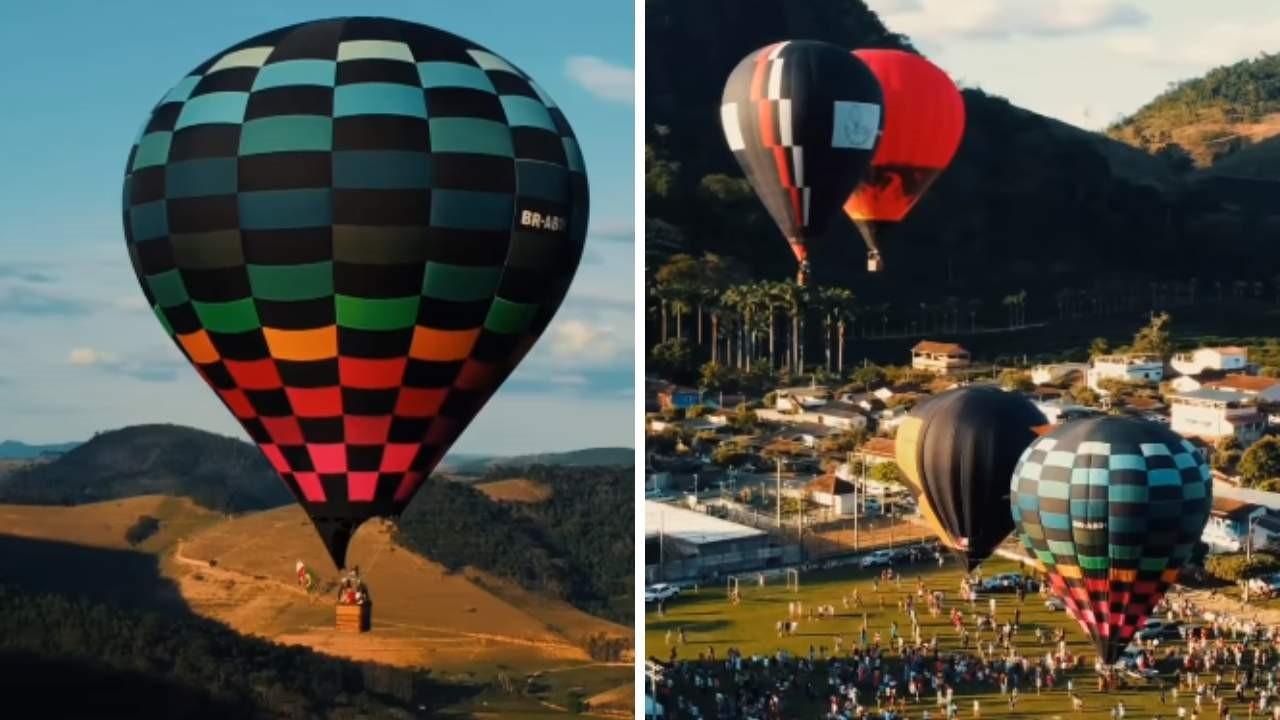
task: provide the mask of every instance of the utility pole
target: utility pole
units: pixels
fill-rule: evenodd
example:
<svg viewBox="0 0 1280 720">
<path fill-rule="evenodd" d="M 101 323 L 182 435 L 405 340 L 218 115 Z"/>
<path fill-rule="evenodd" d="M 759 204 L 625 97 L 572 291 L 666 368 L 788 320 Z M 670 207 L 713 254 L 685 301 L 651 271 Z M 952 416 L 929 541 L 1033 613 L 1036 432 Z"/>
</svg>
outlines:
<svg viewBox="0 0 1280 720">
<path fill-rule="evenodd" d="M 782 512 L 781 499 L 782 501 L 782 487 L 781 483 L 782 461 L 779 456 L 776 460 L 776 520 L 777 526 L 780 531 L 783 529 Z"/>
</svg>

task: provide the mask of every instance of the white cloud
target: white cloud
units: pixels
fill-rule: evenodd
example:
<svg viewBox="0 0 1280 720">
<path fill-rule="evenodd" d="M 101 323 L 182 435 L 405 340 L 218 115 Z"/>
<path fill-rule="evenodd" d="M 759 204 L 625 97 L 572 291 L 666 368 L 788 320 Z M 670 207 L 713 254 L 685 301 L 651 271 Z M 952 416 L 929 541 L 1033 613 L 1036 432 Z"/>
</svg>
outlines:
<svg viewBox="0 0 1280 720">
<path fill-rule="evenodd" d="M 547 381 L 552 384 L 559 386 L 584 386 L 588 384 L 589 380 L 585 375 L 579 374 L 557 373 L 547 377 Z"/>
<path fill-rule="evenodd" d="M 150 309 L 144 295 L 139 294 L 120 297 L 115 299 L 112 304 L 116 309 L 130 311 L 144 311 Z"/>
<path fill-rule="evenodd" d="M 890 29 L 927 42 L 949 37 L 996 40 L 1002 40 L 1014 35 L 1049 36 L 1075 35 L 1110 29 L 1145 25 L 1149 20 L 1149 15 L 1135 3 L 1127 0 L 1039 0 L 1033 3 L 1022 0 L 920 0 L 916 2 L 873 0 L 870 4 L 881 16 Z"/>
<path fill-rule="evenodd" d="M 91 347 L 75 347 L 70 352 L 68 358 L 69 363 L 76 366 L 91 366 L 115 361 L 114 360 L 114 355 L 97 350 Z"/>
<path fill-rule="evenodd" d="M 634 71 L 630 68 L 614 65 L 600 58 L 592 56 L 572 56 L 566 62 L 566 72 L 569 77 L 587 90 L 601 99 L 630 104 L 634 102 Z"/>
<path fill-rule="evenodd" d="M 621 348 L 617 334 L 611 327 L 592 324 L 579 320 L 567 320 L 554 325 L 550 348 L 552 353 L 558 357 L 597 363 L 612 360 L 618 353 Z"/>
</svg>

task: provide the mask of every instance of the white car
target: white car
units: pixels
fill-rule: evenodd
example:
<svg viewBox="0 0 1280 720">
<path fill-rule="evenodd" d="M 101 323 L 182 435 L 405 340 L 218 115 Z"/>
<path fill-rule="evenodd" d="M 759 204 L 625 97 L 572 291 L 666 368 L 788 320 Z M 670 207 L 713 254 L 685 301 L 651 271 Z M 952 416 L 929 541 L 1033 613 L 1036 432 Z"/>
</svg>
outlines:
<svg viewBox="0 0 1280 720">
<path fill-rule="evenodd" d="M 1065 611 L 1066 606 L 1064 601 L 1059 597 L 1050 595 L 1045 601 L 1044 606 L 1052 611 L 1059 611 L 1057 612 Z"/>
<path fill-rule="evenodd" d="M 875 550 L 863 557 L 860 562 L 860 567 L 864 569 L 874 567 L 884 567 L 891 566 L 895 558 L 894 550 Z"/>
<path fill-rule="evenodd" d="M 666 601 L 679 595 L 680 591 L 680 587 L 666 583 L 660 583 L 650 586 L 645 590 L 644 597 L 646 603 L 650 603 Z"/>
</svg>

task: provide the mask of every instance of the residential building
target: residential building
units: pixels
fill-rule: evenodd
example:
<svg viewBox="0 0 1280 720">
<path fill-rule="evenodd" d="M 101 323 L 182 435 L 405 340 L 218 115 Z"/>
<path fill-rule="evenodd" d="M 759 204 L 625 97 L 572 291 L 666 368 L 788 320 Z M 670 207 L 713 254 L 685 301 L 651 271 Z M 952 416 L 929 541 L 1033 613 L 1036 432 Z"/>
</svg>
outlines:
<svg viewBox="0 0 1280 720">
<path fill-rule="evenodd" d="M 929 341 L 921 341 L 912 348 L 912 365 L 914 369 L 940 374 L 946 374 L 967 370 L 971 365 L 970 353 L 964 348 L 958 344 Z"/>
<path fill-rule="evenodd" d="M 1233 435 L 1245 446 L 1250 445 L 1260 437 L 1266 425 L 1266 419 L 1252 403 L 1250 398 L 1242 393 L 1230 391 L 1202 389 L 1193 392 L 1174 394 L 1169 397 L 1170 409 L 1170 426 L 1173 431 L 1185 436 L 1202 438 L 1212 442 Z"/>
<path fill-rule="evenodd" d="M 1276 378 L 1238 374 L 1230 374 L 1218 380 L 1206 383 L 1206 387 L 1212 389 L 1238 392 L 1253 398 L 1260 403 L 1280 403 L 1280 379 Z"/>
<path fill-rule="evenodd" d="M 1164 364 L 1159 356 L 1144 354 L 1129 354 L 1125 355 L 1107 355 L 1094 358 L 1086 374 L 1087 386 L 1098 392 L 1105 392 L 1099 385 L 1100 381 L 1109 379 L 1141 383 L 1159 383 L 1163 378 Z"/>
<path fill-rule="evenodd" d="M 812 416 L 817 423 L 842 430 L 854 430 L 866 428 L 868 422 L 867 417 L 867 412 L 857 405 L 837 401 L 827 403 L 816 409 L 804 413 L 805 416 Z"/>
<path fill-rule="evenodd" d="M 813 503 L 829 508 L 836 515 L 851 515 L 855 513 L 856 488 L 853 483 L 834 474 L 828 474 L 817 478 L 806 485 L 804 489 Z"/>
<path fill-rule="evenodd" d="M 1242 371 L 1248 364 L 1247 348 L 1236 346 L 1225 347 L 1209 347 L 1199 348 L 1191 352 L 1175 354 L 1171 360 L 1170 365 L 1174 370 L 1183 375 L 1198 375 L 1208 370 L 1231 371 Z"/>
<path fill-rule="evenodd" d="M 1089 367 L 1087 363 L 1054 363 L 1034 366 L 1030 372 L 1031 380 L 1037 385 L 1064 383 L 1068 383 L 1077 377 L 1083 378 Z"/>
<path fill-rule="evenodd" d="M 880 437 L 873 437 L 864 442 L 858 449 L 858 453 L 869 467 L 889 462 L 896 462 L 895 442 L 894 438 Z"/>
<path fill-rule="evenodd" d="M 1244 550 L 1251 537 L 1253 550 L 1260 550 L 1271 545 L 1275 536 L 1268 528 L 1276 524 L 1268 518 L 1268 510 L 1263 506 L 1228 498 L 1214 496 L 1210 516 L 1200 539 L 1207 544 L 1211 552 L 1238 552 Z"/>
<path fill-rule="evenodd" d="M 805 386 L 807 387 L 780 388 L 775 391 L 775 409 L 784 412 L 799 413 L 822 406 L 831 400 L 831 393 L 828 388 L 820 386 Z"/>
</svg>

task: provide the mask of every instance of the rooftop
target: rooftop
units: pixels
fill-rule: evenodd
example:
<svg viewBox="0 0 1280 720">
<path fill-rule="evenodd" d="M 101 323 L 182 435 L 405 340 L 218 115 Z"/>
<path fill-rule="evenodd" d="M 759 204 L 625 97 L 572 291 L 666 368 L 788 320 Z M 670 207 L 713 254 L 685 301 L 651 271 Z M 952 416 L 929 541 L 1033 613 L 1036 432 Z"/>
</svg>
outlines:
<svg viewBox="0 0 1280 720">
<path fill-rule="evenodd" d="M 895 458 L 895 443 L 894 439 L 885 437 L 873 437 L 862 444 L 858 450 L 864 454 L 876 457 Z"/>
<path fill-rule="evenodd" d="M 1268 377 L 1232 374 L 1206 384 L 1207 387 L 1237 390 L 1248 392 L 1262 392 L 1280 384 L 1280 379 Z"/>
<path fill-rule="evenodd" d="M 1220 517 L 1231 517 L 1241 515 L 1249 515 L 1261 506 L 1230 498 L 1215 496 L 1213 497 L 1211 514 Z"/>
<path fill-rule="evenodd" d="M 693 544 L 705 544 L 728 541 L 765 535 L 764 531 L 735 523 L 706 514 L 668 504 L 645 500 L 645 527 L 647 536 L 662 534 L 666 537 L 683 541 Z"/>
<path fill-rule="evenodd" d="M 856 491 L 853 483 L 839 478 L 833 474 L 821 476 L 812 481 L 805 486 L 805 489 L 810 492 L 823 493 L 833 495 L 841 495 L 852 494 Z"/>
<path fill-rule="evenodd" d="M 912 348 L 912 352 L 946 354 L 967 353 L 968 351 L 960 345 L 955 343 L 945 343 L 925 340 L 920 342 Z"/>
<path fill-rule="evenodd" d="M 1234 391 L 1203 388 L 1193 391 L 1175 394 L 1172 397 L 1227 403 L 1240 402 L 1248 399 L 1247 395 Z"/>
</svg>

